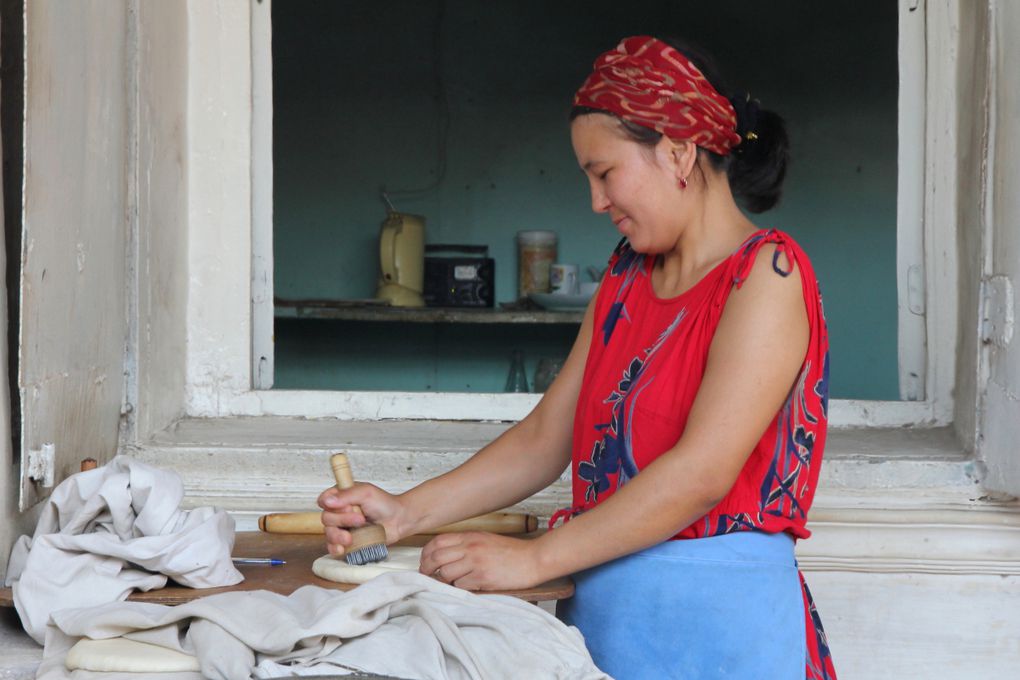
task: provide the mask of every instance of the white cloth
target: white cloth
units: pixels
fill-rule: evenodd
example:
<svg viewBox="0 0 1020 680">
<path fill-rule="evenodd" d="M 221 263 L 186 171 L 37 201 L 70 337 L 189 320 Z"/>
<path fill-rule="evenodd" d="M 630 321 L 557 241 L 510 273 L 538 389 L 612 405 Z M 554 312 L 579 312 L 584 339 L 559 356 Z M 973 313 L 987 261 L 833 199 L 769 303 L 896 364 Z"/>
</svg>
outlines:
<svg viewBox="0 0 1020 680">
<path fill-rule="evenodd" d="M 12 550 L 7 572 L 7 585 L 12 586 L 14 602 L 26 631 L 38 642 L 44 642 L 47 623 L 53 611 L 103 604 L 123 599 L 134 589 L 146 591 L 165 586 L 168 576 L 181 585 L 197 588 L 228 586 L 244 580 L 230 560 L 234 537 L 234 521 L 222 510 L 206 507 L 185 511 L 178 509 L 183 496 L 183 484 L 176 473 L 161 470 L 120 455 L 105 466 L 74 475 L 61 483 L 47 500 L 33 537 L 22 536 Z"/>
<path fill-rule="evenodd" d="M 385 574 L 347 593 L 306 585 L 288 597 L 266 591 L 232 592 L 216 594 L 173 607 L 137 602 L 118 602 L 95 608 L 58 611 L 53 616 L 38 680 L 59 680 L 73 677 L 63 664 L 64 654 L 82 636 L 98 639 L 120 636 L 196 655 L 202 672 L 158 675 L 131 674 L 132 679 L 153 678 L 180 680 L 262 678 L 301 675 L 371 673 L 402 678 L 457 679 L 601 680 L 609 677 L 596 668 L 579 632 L 536 606 L 508 596 L 472 594 L 414 572 Z M 77 680 L 103 678 L 104 674 L 78 670 L 72 675 Z"/>
</svg>

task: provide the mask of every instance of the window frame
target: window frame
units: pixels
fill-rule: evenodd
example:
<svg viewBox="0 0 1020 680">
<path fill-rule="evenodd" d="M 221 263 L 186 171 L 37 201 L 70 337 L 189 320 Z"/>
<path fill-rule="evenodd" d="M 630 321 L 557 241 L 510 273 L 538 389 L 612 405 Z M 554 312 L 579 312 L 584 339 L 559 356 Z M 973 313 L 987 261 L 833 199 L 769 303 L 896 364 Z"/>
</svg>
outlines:
<svg viewBox="0 0 1020 680">
<path fill-rule="evenodd" d="M 937 49 L 937 37 L 951 34 L 953 21 L 959 21 L 958 0 L 899 0 L 899 58 L 897 220 L 898 359 L 901 401 L 834 399 L 830 402 L 830 424 L 835 427 L 941 426 L 952 422 L 957 298 L 956 277 L 956 117 L 955 82 L 956 55 L 953 50 Z M 535 406 L 542 395 L 464 393 L 273 390 L 272 199 L 272 117 L 271 0 L 250 0 L 251 226 L 250 298 L 244 302 L 250 309 L 250 363 L 226 383 L 190 385 L 186 412 L 194 416 L 261 415 L 360 420 L 411 419 L 454 420 L 520 420 Z"/>
</svg>

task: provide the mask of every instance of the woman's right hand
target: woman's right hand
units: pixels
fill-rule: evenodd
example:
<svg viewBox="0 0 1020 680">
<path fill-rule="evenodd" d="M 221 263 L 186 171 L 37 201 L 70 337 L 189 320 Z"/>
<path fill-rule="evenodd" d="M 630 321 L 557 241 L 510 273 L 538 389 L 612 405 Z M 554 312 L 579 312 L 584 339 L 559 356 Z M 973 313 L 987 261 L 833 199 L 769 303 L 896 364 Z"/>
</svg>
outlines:
<svg viewBox="0 0 1020 680">
<path fill-rule="evenodd" d="M 329 554 L 340 557 L 351 544 L 352 538 L 348 529 L 360 527 L 369 522 L 382 526 L 386 533 L 388 543 L 392 543 L 402 537 L 400 528 L 404 523 L 405 508 L 399 497 L 388 493 L 371 484 L 357 483 L 351 488 L 340 491 L 337 487 L 332 487 L 319 494 L 318 505 L 323 509 L 322 517 Z M 352 509 L 354 505 L 361 507 L 361 513 Z"/>
</svg>

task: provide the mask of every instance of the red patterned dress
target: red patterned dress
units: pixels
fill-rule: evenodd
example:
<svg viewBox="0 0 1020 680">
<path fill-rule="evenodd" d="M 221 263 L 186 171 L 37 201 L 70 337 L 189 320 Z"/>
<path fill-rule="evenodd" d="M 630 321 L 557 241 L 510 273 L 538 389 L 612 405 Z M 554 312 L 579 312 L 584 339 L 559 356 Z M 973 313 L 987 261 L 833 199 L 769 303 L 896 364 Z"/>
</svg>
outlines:
<svg viewBox="0 0 1020 680">
<path fill-rule="evenodd" d="M 791 237 L 774 229 L 754 233 L 742 246 L 684 294 L 664 301 L 654 294 L 650 281 L 655 258 L 634 252 L 625 241 L 615 251 L 595 304 L 595 325 L 574 421 L 572 475 L 574 507 L 562 514 L 580 514 L 605 499 L 678 441 L 701 383 L 711 343 L 730 291 L 742 285 L 763 245 L 777 244 L 771 265 L 777 273 L 788 276 L 791 261 L 800 270 L 810 330 L 808 350 L 794 389 L 755 447 L 728 495 L 710 512 L 679 532 L 673 539 L 695 539 L 739 532 L 787 533 L 796 538 L 808 538 L 806 519 L 817 485 L 826 435 L 828 391 L 828 340 L 818 285 L 808 258 Z M 807 639 L 806 679 L 834 680 L 836 676 L 822 626 L 806 584 L 801 576 Z"/>
</svg>

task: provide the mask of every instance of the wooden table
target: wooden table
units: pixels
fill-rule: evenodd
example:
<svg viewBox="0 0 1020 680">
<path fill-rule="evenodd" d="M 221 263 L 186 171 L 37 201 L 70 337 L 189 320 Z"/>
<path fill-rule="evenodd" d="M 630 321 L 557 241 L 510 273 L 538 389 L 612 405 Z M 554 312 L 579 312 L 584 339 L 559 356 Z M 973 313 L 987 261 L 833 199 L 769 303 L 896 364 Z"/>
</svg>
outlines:
<svg viewBox="0 0 1020 680">
<path fill-rule="evenodd" d="M 237 591 L 266 590 L 288 596 L 301 586 L 310 585 L 345 591 L 353 589 L 357 585 L 323 580 L 311 571 L 311 562 L 325 554 L 324 537 L 315 535 L 271 534 L 259 532 L 239 532 L 236 537 L 233 555 L 240 557 L 272 557 L 286 560 L 285 565 L 275 567 L 244 565 L 237 566 L 246 579 L 235 586 L 205 589 L 196 589 L 179 586 L 172 583 L 161 589 L 145 592 L 133 592 L 127 600 L 170 605 L 175 605 L 212 594 Z M 557 600 L 572 596 L 575 586 L 569 577 L 563 577 L 527 589 L 490 592 L 518 597 L 530 602 Z M 10 588 L 1 588 L 0 593 L 0 606 L 13 607 L 13 596 Z M 431 537 L 411 537 L 397 545 L 422 545 Z"/>
</svg>

